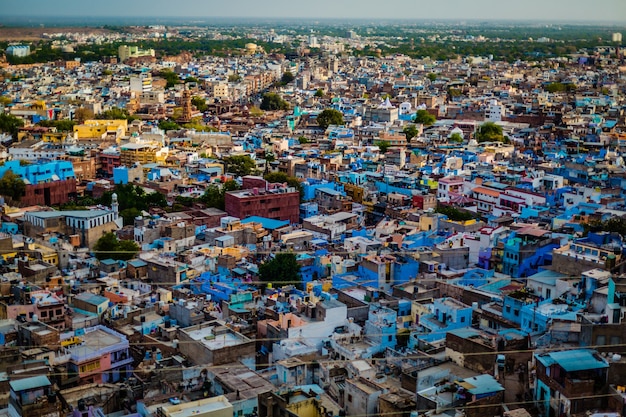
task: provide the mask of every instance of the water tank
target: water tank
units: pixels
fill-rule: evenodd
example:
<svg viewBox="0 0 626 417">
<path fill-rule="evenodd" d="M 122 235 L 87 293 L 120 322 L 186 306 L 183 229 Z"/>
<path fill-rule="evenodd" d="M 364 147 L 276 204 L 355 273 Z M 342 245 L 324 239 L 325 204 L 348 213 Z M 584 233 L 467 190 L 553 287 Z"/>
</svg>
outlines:
<svg viewBox="0 0 626 417">
<path fill-rule="evenodd" d="M 177 339 L 175 339 L 172 341 L 172 345 L 175 350 L 178 346 L 179 340 Z"/>
<path fill-rule="evenodd" d="M 612 357 L 612 361 L 615 362 L 619 362 L 621 359 L 621 355 L 619 354 L 613 354 Z"/>
<path fill-rule="evenodd" d="M 32 322 L 38 322 L 38 315 L 34 314 L 32 316 Z"/>
<path fill-rule="evenodd" d="M 476 311 L 477 309 L 478 311 L 478 303 L 476 302 L 472 302 L 472 310 Z"/>
<path fill-rule="evenodd" d="M 410 417 L 418 417 L 418 412 L 416 411 L 412 411 L 411 410 Z"/>
</svg>

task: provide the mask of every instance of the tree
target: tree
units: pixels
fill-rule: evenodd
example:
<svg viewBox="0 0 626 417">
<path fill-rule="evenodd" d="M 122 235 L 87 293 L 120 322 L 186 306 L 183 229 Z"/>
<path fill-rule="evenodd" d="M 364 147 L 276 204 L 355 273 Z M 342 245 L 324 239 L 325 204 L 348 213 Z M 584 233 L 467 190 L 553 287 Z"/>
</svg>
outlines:
<svg viewBox="0 0 626 417">
<path fill-rule="evenodd" d="M 301 144 L 305 144 L 309 143 L 309 139 L 304 136 L 300 136 L 298 139 L 299 143 Z"/>
<path fill-rule="evenodd" d="M 0 95 L 0 105 L 5 106 L 7 106 L 13 102 L 13 101 L 10 97 L 6 96 Z"/>
<path fill-rule="evenodd" d="M 324 129 L 328 128 L 328 126 L 333 125 L 338 125 L 340 126 L 344 124 L 343 114 L 339 111 L 331 108 L 329 108 L 322 111 L 317 117 L 317 121 L 318 125 Z"/>
<path fill-rule="evenodd" d="M 130 115 L 127 109 L 123 109 L 115 107 L 101 113 L 97 115 L 96 119 L 107 120 L 126 120 L 131 121 L 137 118 L 131 115 Z"/>
<path fill-rule="evenodd" d="M 171 120 L 163 120 L 159 121 L 158 126 L 159 128 L 165 131 L 174 130 L 180 130 L 181 126 L 175 122 Z"/>
<path fill-rule="evenodd" d="M 244 176 L 249 175 L 256 171 L 256 163 L 250 156 L 246 155 L 236 155 L 225 158 L 224 161 L 226 164 L 226 171 L 234 174 L 240 176 Z"/>
<path fill-rule="evenodd" d="M 204 203 L 208 207 L 217 208 L 224 211 L 225 203 L 225 194 L 223 190 L 220 186 L 214 184 L 210 184 L 205 190 L 204 194 L 200 197 L 200 201 Z"/>
<path fill-rule="evenodd" d="M 413 124 L 408 124 L 410 125 L 405 126 L 403 130 L 403 133 L 405 133 L 407 140 L 410 141 L 410 140 L 418 135 L 418 131 L 417 127 Z"/>
<path fill-rule="evenodd" d="M 281 110 L 285 110 L 289 109 L 289 104 L 283 100 L 281 96 L 275 93 L 265 93 L 263 97 L 260 107 L 261 110 L 270 111 Z"/>
<path fill-rule="evenodd" d="M 175 85 L 180 83 L 180 79 L 178 75 L 174 72 L 170 70 L 167 69 L 160 72 L 159 75 L 162 77 L 166 80 L 166 88 L 170 88 L 174 86 Z"/>
<path fill-rule="evenodd" d="M 141 248 L 133 241 L 129 240 L 124 240 L 120 241 L 114 233 L 108 232 L 103 235 L 96 243 L 94 246 L 95 257 L 100 260 L 107 259 L 122 260 L 126 261 L 134 258 Z"/>
<path fill-rule="evenodd" d="M 480 126 L 476 134 L 476 138 L 478 143 L 485 142 L 496 142 L 494 141 L 503 142 L 504 140 L 503 131 L 501 127 L 493 122 L 486 122 Z"/>
<path fill-rule="evenodd" d="M 7 170 L 0 180 L 0 195 L 10 198 L 15 201 L 19 201 L 25 192 L 26 186 L 23 180 L 16 174 L 11 170 Z"/>
<path fill-rule="evenodd" d="M 297 262 L 296 255 L 291 252 L 282 252 L 276 254 L 271 260 L 263 262 L 259 267 L 259 278 L 261 282 L 276 284 L 290 284 L 297 285 L 301 284 L 300 266 Z"/>
<path fill-rule="evenodd" d="M 433 73 L 429 73 L 428 75 L 427 73 L 427 78 L 432 82 L 434 82 L 437 78 L 437 74 Z"/>
<path fill-rule="evenodd" d="M 85 120 L 93 119 L 94 118 L 94 114 L 92 110 L 82 107 L 75 109 L 74 115 L 74 119 L 77 123 L 81 124 L 85 122 Z"/>
<path fill-rule="evenodd" d="M 43 127 L 52 127 L 56 128 L 60 132 L 72 132 L 76 122 L 71 120 L 63 119 L 65 120 L 41 120 L 36 124 Z"/>
<path fill-rule="evenodd" d="M 237 74 L 232 74 L 228 76 L 228 82 L 238 82 L 242 79 L 241 75 Z"/>
<path fill-rule="evenodd" d="M 318 89 L 315 93 L 314 96 L 318 98 L 320 98 L 324 97 L 324 91 L 322 89 Z"/>
<path fill-rule="evenodd" d="M 19 128 L 23 126 L 24 122 L 22 119 L 10 114 L 0 113 L 0 132 L 8 133 L 12 135 L 17 140 L 17 135 Z"/>
<path fill-rule="evenodd" d="M 282 75 L 281 79 L 281 83 L 282 85 L 286 85 L 293 81 L 295 78 L 295 76 L 289 71 L 287 71 Z"/>
<path fill-rule="evenodd" d="M 379 147 L 381 153 L 385 154 L 390 146 L 390 142 L 386 141 L 378 141 L 373 144 Z"/>
<path fill-rule="evenodd" d="M 207 103 L 206 105 L 206 100 L 200 97 L 196 96 L 194 96 L 191 101 L 198 111 L 203 112 L 205 112 L 208 108 Z"/>
<path fill-rule="evenodd" d="M 463 141 L 463 137 L 460 133 L 456 132 L 455 131 L 448 139 L 448 141 L 454 143 L 462 143 Z"/>
<path fill-rule="evenodd" d="M 415 122 L 426 126 L 429 126 L 435 123 L 436 119 L 432 114 L 425 110 L 418 110 L 416 113 Z"/>
</svg>

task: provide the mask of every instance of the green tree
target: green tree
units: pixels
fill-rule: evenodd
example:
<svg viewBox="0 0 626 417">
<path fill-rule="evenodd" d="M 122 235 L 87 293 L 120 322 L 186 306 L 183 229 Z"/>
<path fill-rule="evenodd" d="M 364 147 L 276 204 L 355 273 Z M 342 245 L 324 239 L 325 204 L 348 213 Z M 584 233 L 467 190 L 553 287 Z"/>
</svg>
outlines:
<svg viewBox="0 0 626 417">
<path fill-rule="evenodd" d="M 504 140 L 503 131 L 501 127 L 493 122 L 486 122 L 480 126 L 476 133 L 476 139 L 478 143 L 485 142 L 503 142 Z"/>
<path fill-rule="evenodd" d="M 379 147 L 381 153 L 385 154 L 390 146 L 390 142 L 386 141 L 377 141 L 373 144 Z"/>
<path fill-rule="evenodd" d="M 418 123 L 427 126 L 434 124 L 436 120 L 435 116 L 434 116 L 427 111 L 425 110 L 417 110 L 415 118 L 415 123 Z"/>
<path fill-rule="evenodd" d="M 171 120 L 163 120 L 159 121 L 158 126 L 159 128 L 165 131 L 174 130 L 180 130 L 181 126 L 177 123 Z"/>
<path fill-rule="evenodd" d="M 314 96 L 318 98 L 320 98 L 324 97 L 324 91 L 322 89 L 318 89 L 315 93 Z"/>
<path fill-rule="evenodd" d="M 0 194 L 11 199 L 15 201 L 19 201 L 25 192 L 26 186 L 23 180 L 16 174 L 11 170 L 7 170 L 0 180 Z"/>
<path fill-rule="evenodd" d="M 129 114 L 128 110 L 115 107 L 101 113 L 96 116 L 97 119 L 106 120 L 126 120 L 131 121 L 137 119 L 137 118 Z"/>
<path fill-rule="evenodd" d="M 226 164 L 226 171 L 234 174 L 238 176 L 244 176 L 252 174 L 256 171 L 256 164 L 254 160 L 248 155 L 234 155 L 223 159 Z"/>
<path fill-rule="evenodd" d="M 187 83 L 199 83 L 199 79 L 193 76 L 188 76 L 190 77 L 185 78 L 184 82 Z"/>
<path fill-rule="evenodd" d="M 170 88 L 174 86 L 175 85 L 180 83 L 180 79 L 178 75 L 174 72 L 168 69 L 164 70 L 163 70 L 159 73 L 159 77 L 160 76 L 166 80 L 166 88 Z"/>
<path fill-rule="evenodd" d="M 290 71 L 286 71 L 282 76 L 281 79 L 281 83 L 282 85 L 286 85 L 292 82 L 295 78 L 295 77 Z"/>
<path fill-rule="evenodd" d="M 135 218 L 141 215 L 141 211 L 135 207 L 131 207 L 120 211 L 119 214 L 121 218 L 122 216 L 124 225 L 133 225 L 134 223 Z"/>
<path fill-rule="evenodd" d="M 265 93 L 263 97 L 260 107 L 261 110 L 269 111 L 282 110 L 289 110 L 289 104 L 283 100 L 281 96 L 275 93 Z"/>
<path fill-rule="evenodd" d="M 344 125 L 343 114 L 339 111 L 331 108 L 327 108 L 320 113 L 317 117 L 317 121 L 318 125 L 324 129 L 328 128 L 328 126 L 332 125 L 336 125 L 340 126 Z"/>
<path fill-rule="evenodd" d="M 134 241 L 128 240 L 124 240 L 120 241 L 114 233 L 108 232 L 103 235 L 96 243 L 94 246 L 94 252 L 97 259 L 101 260 L 106 259 L 123 260 L 125 261 L 134 258 L 139 251 L 139 246 Z"/>
<path fill-rule="evenodd" d="M 451 206 L 439 205 L 435 211 L 442 214 L 446 215 L 450 220 L 455 221 L 467 221 L 471 220 L 475 218 L 473 214 L 467 211 L 461 210 Z"/>
<path fill-rule="evenodd" d="M 403 130 L 403 133 L 405 133 L 407 140 L 410 141 L 410 140 L 418 135 L 418 131 L 417 127 L 413 124 L 408 124 L 410 125 L 405 126 Z"/>
<path fill-rule="evenodd" d="M 296 255 L 291 252 L 282 252 L 277 254 L 270 260 L 266 261 L 259 265 L 259 278 L 261 282 L 276 284 L 285 284 L 301 285 L 300 265 L 297 262 Z"/>
<path fill-rule="evenodd" d="M 427 77 L 431 82 L 434 82 L 437 78 L 437 74 L 433 73 L 429 73 L 428 72 Z"/>
<path fill-rule="evenodd" d="M 225 193 L 223 188 L 214 184 L 210 184 L 205 190 L 204 194 L 200 197 L 200 201 L 204 203 L 208 207 L 217 208 L 224 211 L 225 201 Z"/>
<path fill-rule="evenodd" d="M 232 74 L 228 76 L 228 81 L 231 82 L 237 82 L 241 81 L 242 78 L 241 75 L 237 74 Z"/>
<path fill-rule="evenodd" d="M 205 99 L 197 96 L 193 96 L 191 101 L 198 111 L 203 112 L 205 112 L 208 108 L 208 106 Z"/>
<path fill-rule="evenodd" d="M 7 106 L 13 102 L 13 101 L 10 97 L 6 96 L 0 95 L 0 105 L 5 106 Z"/>
<path fill-rule="evenodd" d="M 301 144 L 305 144 L 309 143 L 309 139 L 304 136 L 300 136 L 298 139 L 299 143 Z"/>
<path fill-rule="evenodd" d="M 41 120 L 36 124 L 43 127 L 52 127 L 56 128 L 60 132 L 72 132 L 76 122 L 71 120 L 63 119 L 65 120 Z"/>
<path fill-rule="evenodd" d="M 463 137 L 460 133 L 456 132 L 455 131 L 448 139 L 448 141 L 454 143 L 462 143 L 463 141 Z"/>
<path fill-rule="evenodd" d="M 18 129 L 24 126 L 24 122 L 22 119 L 10 114 L 0 113 L 0 132 L 11 134 L 16 140 L 17 138 Z"/>
</svg>

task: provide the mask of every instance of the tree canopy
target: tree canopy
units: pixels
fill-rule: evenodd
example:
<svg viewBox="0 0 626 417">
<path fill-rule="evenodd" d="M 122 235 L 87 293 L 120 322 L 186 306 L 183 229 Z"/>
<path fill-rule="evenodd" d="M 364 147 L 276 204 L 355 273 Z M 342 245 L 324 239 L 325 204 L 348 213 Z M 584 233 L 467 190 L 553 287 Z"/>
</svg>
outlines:
<svg viewBox="0 0 626 417">
<path fill-rule="evenodd" d="M 234 174 L 238 176 L 244 176 L 252 174 L 256 171 L 256 164 L 254 160 L 248 155 L 234 155 L 224 159 L 226 166 L 226 171 L 230 173 Z"/>
<path fill-rule="evenodd" d="M 166 88 L 169 88 L 174 86 L 175 85 L 180 83 L 180 78 L 177 73 L 174 72 L 168 69 L 167 69 L 160 71 L 159 76 L 160 76 L 166 80 Z"/>
<path fill-rule="evenodd" d="M 410 140 L 418 135 L 418 131 L 417 127 L 413 124 L 408 124 L 410 125 L 405 126 L 403 130 L 403 133 L 405 133 L 407 140 L 410 141 Z"/>
<path fill-rule="evenodd" d="M 275 93 L 265 93 L 261 102 L 260 109 L 266 111 L 285 110 L 289 110 L 289 104 L 284 100 L 283 100 L 281 96 Z"/>
<path fill-rule="evenodd" d="M 63 119 L 65 120 L 41 120 L 36 124 L 43 127 L 52 127 L 56 128 L 60 132 L 72 132 L 76 122 L 71 120 Z"/>
<path fill-rule="evenodd" d="M 377 141 L 373 144 L 379 147 L 381 153 L 385 154 L 390 146 L 390 142 L 388 141 Z"/>
<path fill-rule="evenodd" d="M 462 143 L 463 141 L 463 137 L 460 133 L 456 132 L 452 134 L 451 134 L 449 138 L 448 139 L 449 142 L 456 143 Z"/>
<path fill-rule="evenodd" d="M 480 126 L 476 133 L 476 139 L 478 143 L 485 142 L 496 142 L 494 141 L 503 142 L 504 140 L 503 131 L 501 127 L 493 122 L 486 122 Z"/>
<path fill-rule="evenodd" d="M 137 119 L 128 112 L 128 110 L 115 107 L 105 111 L 101 113 L 96 116 L 97 119 L 110 120 L 126 120 L 131 121 Z"/>
<path fill-rule="evenodd" d="M 208 104 L 207 106 L 206 101 L 203 97 L 194 96 L 191 101 L 192 105 L 194 105 L 198 111 L 203 112 L 205 112 L 208 108 Z"/>
<path fill-rule="evenodd" d="M 295 253 L 290 252 L 281 252 L 276 254 L 271 260 L 266 261 L 259 265 L 259 278 L 261 282 L 276 284 L 290 284 L 297 285 L 301 284 L 300 266 L 297 262 Z"/>
<path fill-rule="evenodd" d="M 432 114 L 425 110 L 417 110 L 415 120 L 415 122 L 426 126 L 429 126 L 435 123 L 436 119 Z"/>
<path fill-rule="evenodd" d="M 322 111 L 317 117 L 317 121 L 318 125 L 324 129 L 331 125 L 338 125 L 340 126 L 344 124 L 343 114 L 339 111 L 331 108 L 329 108 Z"/>
<path fill-rule="evenodd" d="M 129 240 L 118 240 L 117 236 L 113 233 L 109 232 L 103 235 L 96 243 L 93 248 L 96 258 L 100 260 L 107 259 L 122 260 L 126 261 L 134 258 L 141 248 L 133 241 Z"/>
<path fill-rule="evenodd" d="M 116 193 L 118 197 L 118 202 L 120 214 L 124 221 L 124 225 L 132 225 L 136 216 L 140 215 L 141 211 L 145 211 L 152 207 L 158 207 L 163 208 L 167 206 L 167 201 L 164 195 L 159 192 L 146 193 L 142 187 L 130 184 L 118 184 L 113 191 L 105 192 L 102 197 L 98 200 L 99 204 L 110 206 L 112 202 L 112 194 Z"/>
<path fill-rule="evenodd" d="M 10 198 L 15 201 L 19 201 L 25 192 L 26 186 L 23 180 L 16 174 L 11 170 L 7 170 L 0 180 L 0 195 Z"/>
<path fill-rule="evenodd" d="M 200 201 L 204 203 L 207 207 L 211 207 L 221 209 L 219 210 L 224 210 L 225 206 L 225 192 L 232 191 L 240 189 L 239 185 L 236 181 L 230 180 L 227 181 L 221 186 L 214 184 L 209 185 L 206 189 L 204 194 L 200 197 Z"/>
<path fill-rule="evenodd" d="M 18 129 L 25 125 L 22 119 L 10 114 L 0 113 L 0 132 L 11 134 L 16 140 L 17 138 Z"/>
<path fill-rule="evenodd" d="M 159 128 L 165 131 L 174 130 L 180 130 L 181 126 L 177 123 L 171 120 L 163 120 L 159 121 L 158 126 Z"/>
<path fill-rule="evenodd" d="M 287 71 L 282 75 L 281 79 L 281 83 L 282 85 L 286 85 L 293 81 L 295 78 L 295 76 L 289 71 Z"/>
</svg>

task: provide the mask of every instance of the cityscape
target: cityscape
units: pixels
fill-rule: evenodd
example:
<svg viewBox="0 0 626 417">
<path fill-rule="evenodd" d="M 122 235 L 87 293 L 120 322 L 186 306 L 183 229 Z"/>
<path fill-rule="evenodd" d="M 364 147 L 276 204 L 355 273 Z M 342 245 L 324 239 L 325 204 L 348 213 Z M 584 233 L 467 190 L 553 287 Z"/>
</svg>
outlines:
<svg viewBox="0 0 626 417">
<path fill-rule="evenodd" d="M 626 417 L 626 45 L 626 4 L 610 0 L 602 7 L 576 1 L 502 6 L 491 0 L 418 6 L 402 0 L 388 8 L 369 0 L 332 3 L 320 0 L 316 11 L 283 2 L 218 4 L 188 0 L 177 3 L 130 1 L 126 15 L 115 17 L 111 11 L 126 7 L 121 1 L 89 5 L 71 0 L 64 5 L 8 0 L 0 24 L 0 380 L 0 417 L 29 417 Z"/>
</svg>

